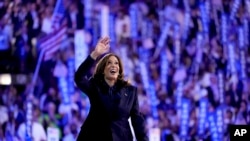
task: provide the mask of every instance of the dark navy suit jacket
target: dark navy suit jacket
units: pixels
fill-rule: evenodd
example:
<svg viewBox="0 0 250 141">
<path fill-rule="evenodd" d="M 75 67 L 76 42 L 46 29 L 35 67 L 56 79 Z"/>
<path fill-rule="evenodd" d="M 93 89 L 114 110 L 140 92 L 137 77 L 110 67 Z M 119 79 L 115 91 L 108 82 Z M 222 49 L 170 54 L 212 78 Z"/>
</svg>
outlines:
<svg viewBox="0 0 250 141">
<path fill-rule="evenodd" d="M 98 78 L 92 77 L 88 78 L 87 75 L 95 62 L 89 55 L 85 61 L 81 64 L 75 74 L 75 81 L 79 89 L 83 91 L 89 98 L 91 106 L 90 111 L 87 118 L 83 124 L 77 140 L 80 141 L 133 141 L 133 137 L 128 120 L 130 116 L 137 141 L 148 141 L 148 139 L 144 125 L 144 121 L 143 117 L 139 111 L 137 92 L 136 87 L 118 81 L 113 87 L 109 87 L 103 78 Z"/>
</svg>

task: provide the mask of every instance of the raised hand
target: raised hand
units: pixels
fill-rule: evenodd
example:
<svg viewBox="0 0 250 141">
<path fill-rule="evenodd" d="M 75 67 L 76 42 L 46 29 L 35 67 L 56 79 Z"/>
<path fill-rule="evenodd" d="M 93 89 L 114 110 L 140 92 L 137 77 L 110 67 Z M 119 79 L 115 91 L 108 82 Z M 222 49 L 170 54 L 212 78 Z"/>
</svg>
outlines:
<svg viewBox="0 0 250 141">
<path fill-rule="evenodd" d="M 108 52 L 110 49 L 110 41 L 109 37 L 103 37 L 105 38 L 101 38 L 98 42 L 94 50 L 91 54 L 91 56 L 94 60 L 95 59 L 99 56 L 103 54 Z"/>
</svg>

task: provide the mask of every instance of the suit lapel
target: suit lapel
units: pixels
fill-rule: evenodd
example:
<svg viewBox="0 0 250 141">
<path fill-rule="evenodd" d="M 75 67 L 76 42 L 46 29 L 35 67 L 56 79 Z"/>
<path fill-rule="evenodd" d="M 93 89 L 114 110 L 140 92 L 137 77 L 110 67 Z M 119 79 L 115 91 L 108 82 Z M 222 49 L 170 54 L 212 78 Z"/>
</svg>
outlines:
<svg viewBox="0 0 250 141">
<path fill-rule="evenodd" d="M 100 94 L 103 104 L 104 105 L 108 115 L 111 119 L 116 118 L 120 116 L 120 114 L 124 115 L 129 114 L 131 106 L 131 96 L 132 91 L 127 88 L 129 87 L 127 87 L 120 89 L 116 89 L 113 93 L 113 97 L 111 98 L 107 93 L 103 94 Z M 100 89 L 99 92 L 101 92 Z"/>
<path fill-rule="evenodd" d="M 122 88 L 119 94 L 120 94 L 120 100 L 119 107 L 121 107 L 122 109 L 122 107 L 126 109 L 125 107 L 127 107 L 129 103 L 130 100 L 129 100 L 131 96 L 131 94 L 129 92 L 127 87 L 123 88 Z"/>
</svg>

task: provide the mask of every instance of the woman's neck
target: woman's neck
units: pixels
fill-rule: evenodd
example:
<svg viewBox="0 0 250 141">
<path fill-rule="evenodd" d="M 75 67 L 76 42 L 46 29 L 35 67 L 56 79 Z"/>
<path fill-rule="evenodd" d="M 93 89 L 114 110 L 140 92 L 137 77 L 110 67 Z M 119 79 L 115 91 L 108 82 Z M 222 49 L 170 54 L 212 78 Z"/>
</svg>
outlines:
<svg viewBox="0 0 250 141">
<path fill-rule="evenodd" d="M 111 79 L 109 79 L 105 78 L 106 83 L 111 87 L 114 86 L 115 82 L 115 80 Z"/>
</svg>

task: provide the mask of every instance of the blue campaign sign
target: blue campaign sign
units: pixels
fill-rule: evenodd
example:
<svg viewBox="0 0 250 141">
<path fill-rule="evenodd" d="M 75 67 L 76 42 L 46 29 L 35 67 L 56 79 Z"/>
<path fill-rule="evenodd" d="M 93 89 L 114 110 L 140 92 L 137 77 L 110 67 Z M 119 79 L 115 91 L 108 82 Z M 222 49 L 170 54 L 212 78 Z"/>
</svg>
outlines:
<svg viewBox="0 0 250 141">
<path fill-rule="evenodd" d="M 224 13 L 222 13 L 221 20 L 221 35 L 223 44 L 225 44 L 227 41 L 228 36 L 227 38 L 228 29 L 227 31 L 228 25 L 227 26 L 228 20 L 228 16 Z"/>
<path fill-rule="evenodd" d="M 65 104 L 69 104 L 70 100 L 68 93 L 68 85 L 67 78 L 65 77 L 59 77 L 58 80 L 58 87 L 62 96 L 63 100 L 63 101 Z"/>
<path fill-rule="evenodd" d="M 181 101 L 181 114 L 180 129 L 180 135 L 182 138 L 186 138 L 188 135 L 189 121 L 189 117 L 190 113 L 189 115 L 191 108 L 191 103 L 190 99 L 186 98 L 182 98 Z"/>
<path fill-rule="evenodd" d="M 205 126 L 207 122 L 208 110 L 209 102 L 207 98 L 202 98 L 201 100 L 200 98 L 199 105 L 199 119 L 198 123 L 199 121 L 198 128 L 198 133 L 200 136 L 201 137 L 205 137 L 203 136 L 205 132 Z"/>
<path fill-rule="evenodd" d="M 248 19 L 245 17 L 243 21 L 243 25 L 244 37 L 246 39 L 243 39 L 245 43 L 244 44 L 248 46 L 249 44 L 249 24 L 248 26 L 249 22 Z"/>
<path fill-rule="evenodd" d="M 211 135 L 211 137 L 212 141 L 219 141 L 223 140 L 224 135 L 224 131 L 223 124 L 224 126 L 223 117 L 223 109 L 224 109 L 223 105 L 218 107 L 212 112 L 210 112 L 208 116 L 209 128 Z"/>
<path fill-rule="evenodd" d="M 230 20 L 236 19 L 235 18 L 235 16 L 239 7 L 241 2 L 238 0 L 234 0 L 232 7 L 232 9 L 230 15 Z"/>
<path fill-rule="evenodd" d="M 156 96 L 155 85 L 153 80 L 151 80 L 149 84 L 148 93 L 149 91 L 150 98 L 152 102 L 150 103 L 152 103 L 151 107 L 152 105 L 153 114 L 154 118 L 158 118 L 157 108 L 158 102 L 159 104 L 157 97 Z"/>
<path fill-rule="evenodd" d="M 208 118 L 209 125 L 209 129 L 211 134 L 211 137 L 212 141 L 219 141 L 218 138 L 218 134 L 216 124 L 216 119 L 215 112 L 210 112 Z"/>
<path fill-rule="evenodd" d="M 165 53 L 161 53 L 161 65 L 160 76 L 160 80 L 164 90 L 168 87 L 166 86 L 167 84 L 167 80 L 168 74 L 169 64 L 167 58 L 167 54 Z"/>
<path fill-rule="evenodd" d="M 70 95 L 74 94 L 75 90 L 74 80 L 75 66 L 75 59 L 76 58 L 72 57 L 67 60 L 68 72 L 68 77 L 67 75 L 68 81 L 68 94 Z"/>
<path fill-rule="evenodd" d="M 111 47 L 115 47 L 113 45 L 115 44 L 116 38 L 115 32 L 115 28 L 111 28 L 114 27 L 115 27 L 115 14 L 110 13 L 109 16 L 109 25 L 110 29 L 109 27 L 109 32 L 111 43 L 112 44 Z"/>
<path fill-rule="evenodd" d="M 137 5 L 131 5 L 131 7 L 129 9 L 129 14 L 131 18 L 131 37 L 133 38 L 137 38 L 138 37 L 138 33 L 137 30 L 138 32 L 137 28 L 138 30 L 137 24 L 138 26 L 137 18 L 138 20 L 138 12 L 139 12 L 136 6 Z"/>
<path fill-rule="evenodd" d="M 216 124 L 217 128 L 218 138 L 219 140 L 223 140 L 224 134 L 224 124 L 223 120 L 224 122 L 223 118 L 223 114 L 224 108 L 222 104 L 221 106 L 219 106 L 216 110 L 216 114 L 215 112 L 216 116 L 215 114 L 216 118 Z"/>
<path fill-rule="evenodd" d="M 209 12 L 208 13 L 209 9 L 209 3 L 207 2 L 205 3 L 201 3 L 200 6 L 201 18 L 204 29 L 203 29 L 205 33 L 208 33 L 209 29 L 209 24 L 208 26 L 209 22 L 209 14 L 208 16 Z"/>
</svg>

